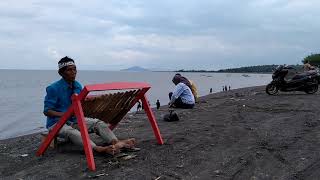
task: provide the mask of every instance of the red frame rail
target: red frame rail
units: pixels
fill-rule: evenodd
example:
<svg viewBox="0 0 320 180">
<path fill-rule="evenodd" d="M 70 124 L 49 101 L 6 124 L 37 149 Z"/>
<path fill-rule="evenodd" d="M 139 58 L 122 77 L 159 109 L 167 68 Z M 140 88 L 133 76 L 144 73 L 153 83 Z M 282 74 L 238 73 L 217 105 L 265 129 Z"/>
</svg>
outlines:
<svg viewBox="0 0 320 180">
<path fill-rule="evenodd" d="M 96 168 L 89 136 L 85 122 L 85 119 L 81 103 L 87 96 L 90 92 L 99 91 L 116 90 L 135 89 L 139 89 L 141 90 L 136 96 L 131 105 L 131 107 L 135 105 L 139 100 L 141 100 L 150 123 L 157 141 L 160 145 L 164 144 L 161 134 L 154 115 L 149 105 L 147 98 L 145 94 L 151 87 L 148 83 L 133 82 L 115 82 L 111 83 L 86 85 L 80 93 L 79 95 L 75 94 L 72 95 L 72 104 L 49 133 L 44 142 L 43 141 L 35 155 L 40 156 L 46 151 L 52 140 L 56 137 L 58 133 L 63 126 L 71 116 L 73 113 L 76 117 L 79 125 L 85 152 L 88 165 L 88 168 L 94 172 Z M 110 124 L 110 129 L 114 129 L 118 124 Z"/>
</svg>

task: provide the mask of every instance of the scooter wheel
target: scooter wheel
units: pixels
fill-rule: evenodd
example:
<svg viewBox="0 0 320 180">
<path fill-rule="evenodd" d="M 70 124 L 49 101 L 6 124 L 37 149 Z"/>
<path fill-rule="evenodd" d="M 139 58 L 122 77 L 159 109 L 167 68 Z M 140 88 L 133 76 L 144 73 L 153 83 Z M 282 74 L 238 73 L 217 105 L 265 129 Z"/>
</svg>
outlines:
<svg viewBox="0 0 320 180">
<path fill-rule="evenodd" d="M 305 92 L 308 94 L 313 94 L 317 92 L 318 90 L 318 84 L 316 84 L 306 87 Z"/>
<path fill-rule="evenodd" d="M 278 89 L 275 84 L 268 84 L 266 87 L 266 93 L 270 95 L 274 95 L 278 93 Z"/>
</svg>

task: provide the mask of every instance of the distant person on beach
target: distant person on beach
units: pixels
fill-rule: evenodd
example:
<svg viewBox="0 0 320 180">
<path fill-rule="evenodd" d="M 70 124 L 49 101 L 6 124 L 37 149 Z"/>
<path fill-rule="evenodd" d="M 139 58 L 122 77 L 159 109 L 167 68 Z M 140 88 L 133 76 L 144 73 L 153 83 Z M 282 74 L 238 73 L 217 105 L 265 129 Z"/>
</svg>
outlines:
<svg viewBox="0 0 320 180">
<path fill-rule="evenodd" d="M 212 93 L 212 88 L 210 88 L 210 93 Z"/>
<path fill-rule="evenodd" d="M 140 101 L 136 102 L 138 103 L 137 108 L 137 112 L 140 111 L 141 111 L 142 105 L 141 107 L 141 102 Z"/>
<path fill-rule="evenodd" d="M 222 85 L 223 91 L 224 92 L 225 91 L 225 87 L 223 86 Z"/>
<path fill-rule="evenodd" d="M 46 128 L 49 130 L 53 129 L 53 128 L 59 120 L 65 113 L 72 103 L 71 96 L 75 93 L 79 94 L 82 89 L 82 85 L 76 80 L 77 71 L 76 66 L 74 60 L 66 56 L 58 62 L 58 73 L 63 78 L 49 85 L 46 89 L 46 95 L 44 101 L 44 109 L 43 113 L 47 118 Z M 133 148 L 135 143 L 135 139 L 118 140 L 114 133 L 110 130 L 107 124 L 102 121 L 95 119 L 87 119 L 86 117 L 85 122 L 89 132 L 96 132 L 103 139 L 104 143 L 109 144 L 108 146 L 100 146 L 90 140 L 90 143 L 93 149 L 94 150 L 101 153 L 114 154 L 119 153 L 121 148 Z M 60 130 L 59 135 L 69 140 L 76 145 L 83 146 L 83 144 L 76 117 L 72 116 L 67 122 Z"/>
<path fill-rule="evenodd" d="M 304 64 L 303 68 L 304 66 L 304 71 L 316 70 L 314 69 L 316 68 L 309 63 L 311 62 L 307 60 Z"/>
<path fill-rule="evenodd" d="M 182 83 L 183 83 L 188 86 L 191 90 L 193 95 L 194 95 L 195 100 L 197 103 L 198 97 L 198 93 L 197 88 L 194 82 L 181 75 L 180 73 L 176 73 L 175 76 L 180 77 Z"/>
<path fill-rule="evenodd" d="M 225 86 L 225 91 L 228 91 L 226 84 Z"/>
<path fill-rule="evenodd" d="M 174 91 L 169 93 L 169 100 L 170 98 L 169 107 L 170 107 L 182 108 L 189 109 L 193 108 L 195 104 L 195 99 L 190 88 L 184 83 L 183 84 L 184 78 L 181 78 L 181 75 L 175 75 L 172 80 L 172 81 L 175 85 Z"/>
<path fill-rule="evenodd" d="M 156 103 L 156 108 L 159 109 L 160 107 L 160 103 L 159 98 Z"/>
<path fill-rule="evenodd" d="M 229 86 L 229 92 L 231 90 L 231 86 Z"/>
</svg>

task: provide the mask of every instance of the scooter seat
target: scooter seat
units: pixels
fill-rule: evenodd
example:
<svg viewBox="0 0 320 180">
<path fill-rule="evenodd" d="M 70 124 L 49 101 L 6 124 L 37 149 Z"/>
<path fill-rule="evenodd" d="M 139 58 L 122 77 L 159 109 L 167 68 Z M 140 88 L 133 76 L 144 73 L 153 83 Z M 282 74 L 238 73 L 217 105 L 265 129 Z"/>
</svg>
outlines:
<svg viewBox="0 0 320 180">
<path fill-rule="evenodd" d="M 294 80 L 301 79 L 311 75 L 316 75 L 317 73 L 317 71 L 313 70 L 309 70 L 311 71 L 307 71 L 296 75 L 291 79 Z"/>
<path fill-rule="evenodd" d="M 303 81 L 307 79 L 308 77 L 309 76 L 302 75 L 298 75 L 296 76 L 290 80 L 286 80 L 286 83 L 295 83 Z"/>
<path fill-rule="evenodd" d="M 302 79 L 308 76 L 309 75 L 307 75 L 303 73 L 304 74 L 298 74 L 293 77 L 292 80 L 295 80 Z"/>
</svg>

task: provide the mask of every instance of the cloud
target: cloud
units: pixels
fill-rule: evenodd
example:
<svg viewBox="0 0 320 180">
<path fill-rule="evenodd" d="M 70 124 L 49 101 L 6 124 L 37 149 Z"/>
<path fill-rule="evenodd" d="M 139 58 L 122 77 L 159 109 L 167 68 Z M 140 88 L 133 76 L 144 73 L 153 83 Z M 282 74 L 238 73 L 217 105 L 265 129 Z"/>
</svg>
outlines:
<svg viewBox="0 0 320 180">
<path fill-rule="evenodd" d="M 56 50 L 54 48 L 48 47 L 48 53 L 51 58 L 52 56 L 52 59 L 57 60 L 63 56 Z"/>
<path fill-rule="evenodd" d="M 223 0 L 181 1 L 183 0 L 169 1 L 126 0 L 122 1 L 114 0 L 107 1 L 99 0 L 88 1 L 62 0 L 51 1 L 47 0 L 24 0 L 0 1 L 0 60 L 3 68 L 56 68 L 56 62 L 63 56 L 67 55 L 74 58 L 82 69 L 96 69 L 109 67 L 115 70 L 131 65 L 139 65 L 149 68 L 154 68 L 158 67 L 170 69 L 179 68 L 220 68 L 256 64 L 272 64 L 283 63 L 292 64 L 299 63 L 302 58 L 311 53 L 317 53 L 319 45 L 319 36 L 320 24 L 317 20 L 320 15 L 316 7 L 320 6 L 320 1 L 312 0 L 305 1 L 295 0 L 247 0 L 241 1 Z"/>
</svg>

